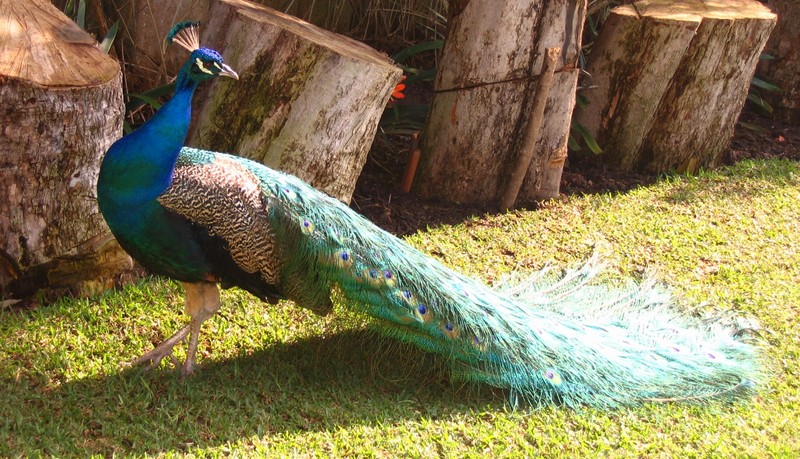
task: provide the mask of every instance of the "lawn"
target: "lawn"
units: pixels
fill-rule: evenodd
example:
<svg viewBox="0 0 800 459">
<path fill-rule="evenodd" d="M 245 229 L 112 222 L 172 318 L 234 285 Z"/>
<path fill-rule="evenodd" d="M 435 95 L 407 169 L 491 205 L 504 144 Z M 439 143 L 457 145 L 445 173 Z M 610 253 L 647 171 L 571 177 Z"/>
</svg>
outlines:
<svg viewBox="0 0 800 459">
<path fill-rule="evenodd" d="M 791 161 L 749 161 L 694 177 L 670 177 L 628 193 L 568 197 L 535 210 L 477 217 L 456 226 L 434 227 L 408 238 L 409 242 L 458 270 L 493 284 L 511 270 L 534 270 L 548 263 L 576 266 L 597 250 L 607 261 L 609 277 L 638 276 L 647 267 L 685 302 L 719 308 L 758 319 L 764 329 L 764 364 L 771 378 L 755 399 L 735 405 L 652 404 L 609 412 L 548 406 L 510 410 L 503 390 L 449 382 L 446 365 L 438 358 L 372 333 L 368 320 L 338 305 L 335 315 L 319 318 L 289 303 L 264 305 L 238 290 L 223 292 L 223 312 L 205 323 L 199 354 L 202 370 L 185 381 L 166 365 L 151 373 L 122 366 L 185 324 L 180 286 L 154 278 L 91 299 L 66 298 L 32 310 L 0 309 L 0 456 L 240 456 L 343 457 L 800 457 L 800 304 L 800 164 Z"/>
</svg>

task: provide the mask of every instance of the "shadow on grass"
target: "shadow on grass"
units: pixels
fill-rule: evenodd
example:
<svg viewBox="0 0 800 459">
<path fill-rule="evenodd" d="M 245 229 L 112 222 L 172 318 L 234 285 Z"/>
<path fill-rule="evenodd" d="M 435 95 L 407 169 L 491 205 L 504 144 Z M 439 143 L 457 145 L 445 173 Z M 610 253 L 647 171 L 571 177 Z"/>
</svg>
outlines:
<svg viewBox="0 0 800 459">
<path fill-rule="evenodd" d="M 450 383 L 447 370 L 440 359 L 366 331 L 351 331 L 327 337 L 314 337 L 286 344 L 273 344 L 262 350 L 217 362 L 207 360 L 199 372 L 186 380 L 181 380 L 176 372 L 165 367 L 151 373 L 129 368 L 114 374 L 65 382 L 56 388 L 27 378 L 17 381 L 3 377 L 5 396 L 20 403 L 0 421 L 9 437 L 0 443 L 0 454 L 29 456 L 34 452 L 58 456 L 162 453 L 245 442 L 250 438 L 310 431 L 325 431 L 353 425 L 392 424 L 485 408 L 488 403 L 497 406 L 504 404 L 503 392 L 470 385 L 462 387 Z"/>
</svg>

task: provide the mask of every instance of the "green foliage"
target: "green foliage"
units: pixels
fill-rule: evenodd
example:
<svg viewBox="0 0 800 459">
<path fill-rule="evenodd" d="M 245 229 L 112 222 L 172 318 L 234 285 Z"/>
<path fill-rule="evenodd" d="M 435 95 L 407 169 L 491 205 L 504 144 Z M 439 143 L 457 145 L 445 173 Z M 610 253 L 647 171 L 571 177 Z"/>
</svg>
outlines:
<svg viewBox="0 0 800 459">
<path fill-rule="evenodd" d="M 406 78 L 403 82 L 407 88 L 416 85 L 430 85 L 435 78 L 436 72 L 436 67 L 418 68 L 405 64 L 417 58 L 425 57 L 416 61 L 429 64 L 436 61 L 431 56 L 442 49 L 444 42 L 438 39 L 416 44 L 400 51 L 391 57 L 404 71 Z M 409 135 L 423 130 L 429 109 L 428 103 L 407 104 L 390 103 L 384 112 L 379 124 L 382 133 L 392 135 Z"/>
<path fill-rule="evenodd" d="M 308 21 L 326 29 L 345 34 L 359 40 L 364 41 L 383 50 L 394 50 L 416 43 L 443 37 L 449 0 L 329 0 L 325 1 L 305 0 L 261 0 L 261 2 L 286 13 Z"/>
<path fill-rule="evenodd" d="M 587 6 L 587 14 L 582 33 L 582 43 L 578 58 L 578 66 L 581 72 L 582 81 L 590 81 L 590 76 L 586 71 L 587 57 L 591 52 L 595 41 L 599 35 L 603 25 L 613 8 L 625 2 L 606 0 L 591 0 Z M 570 133 L 568 139 L 568 150 L 575 152 L 580 152 L 586 147 L 591 153 L 598 155 L 604 152 L 596 140 L 586 127 L 572 120 L 570 128 Z M 583 89 L 579 86 L 576 96 L 576 111 L 581 109 L 587 105 L 586 98 L 579 93 Z"/>
<path fill-rule="evenodd" d="M 632 1 L 602 0 L 589 0 L 587 7 L 587 15 L 583 30 L 583 38 L 582 49 L 580 55 L 580 60 L 585 60 L 585 56 L 589 54 L 593 44 L 599 35 L 603 25 L 608 17 L 612 9 L 623 4 L 630 3 Z M 585 68 L 584 61 L 580 63 L 581 68 Z"/>
<path fill-rule="evenodd" d="M 86 0 L 78 0 L 76 3 L 75 0 L 68 0 L 64 6 L 62 11 L 82 29 L 86 30 Z M 109 53 L 118 32 L 119 26 L 119 21 L 117 21 L 109 28 L 105 36 L 99 46 L 104 53 Z"/>
<path fill-rule="evenodd" d="M 775 111 L 771 105 L 762 95 L 762 90 L 770 93 L 781 92 L 780 88 L 774 84 L 762 79 L 757 76 L 753 76 L 747 98 L 750 102 L 767 114 L 771 114 Z M 761 53 L 759 60 L 771 60 L 775 57 L 765 53 Z"/>
<path fill-rule="evenodd" d="M 78 0 L 76 3 L 75 0 L 68 0 L 64 8 L 64 13 L 72 19 L 80 28 L 85 29 L 86 7 L 86 0 Z"/>
<path fill-rule="evenodd" d="M 607 412 L 590 409 L 575 411 L 557 407 L 512 412 L 504 407 L 505 394 L 485 388 L 448 383 L 447 370 L 438 358 L 367 332 L 368 320 L 339 308 L 333 316 L 321 318 L 287 303 L 268 306 L 237 290 L 223 291 L 223 312 L 207 322 L 200 340 L 200 372 L 184 382 L 166 365 L 150 374 L 119 366 L 152 347 L 185 323 L 181 289 L 174 283 L 150 279 L 89 300 L 67 298 L 30 310 L 0 309 L 0 457 L 146 456 L 177 457 L 795 457 L 800 456 L 800 369 L 799 314 L 800 242 L 796 235 L 800 212 L 800 167 L 793 161 L 746 162 L 694 177 L 675 176 L 625 194 L 602 194 L 570 198 L 546 204 L 539 210 L 493 215 L 423 231 L 408 241 L 462 272 L 493 283 L 512 270 L 536 269 L 547 263 L 568 265 L 580 263 L 594 250 L 607 259 L 611 277 L 632 275 L 651 268 L 690 304 L 710 303 L 733 314 L 754 315 L 765 329 L 767 365 L 772 371 L 770 383 L 752 403 L 703 407 L 667 404 Z"/>
<path fill-rule="evenodd" d="M 125 106 L 126 112 L 126 117 L 123 128 L 125 134 L 130 133 L 136 126 L 130 124 L 129 120 L 133 120 L 136 113 L 143 109 L 151 111 L 157 110 L 162 106 L 160 100 L 169 96 L 174 92 L 175 86 L 175 82 L 162 85 L 149 90 L 143 93 L 128 93 L 127 96 L 128 101 Z"/>
<path fill-rule="evenodd" d="M 764 99 L 764 92 L 769 93 L 774 93 L 782 91 L 779 87 L 755 75 L 753 75 L 747 97 L 747 101 L 753 106 L 757 108 L 761 113 L 770 116 L 775 110 L 765 97 Z M 737 123 L 737 125 L 749 130 L 762 133 L 766 130 L 758 125 L 746 122 L 740 119 Z M 773 60 L 774 57 L 763 52 L 759 57 L 760 60 Z"/>
<path fill-rule="evenodd" d="M 379 122 L 379 128 L 382 133 L 389 135 L 410 135 L 416 132 L 423 131 L 429 109 L 429 104 L 393 104 L 385 109 Z"/>
<path fill-rule="evenodd" d="M 576 135 L 580 137 L 580 138 L 590 151 L 595 154 L 601 154 L 603 151 L 590 132 L 586 128 L 586 127 L 573 120 L 571 122 L 571 129 L 568 142 L 569 148 L 574 151 L 582 151 L 581 143 L 576 139 Z"/>
<path fill-rule="evenodd" d="M 399 65 L 408 76 L 406 80 L 406 84 L 412 84 L 416 82 L 430 82 L 434 80 L 436 72 L 435 66 L 425 69 L 415 68 L 408 65 L 404 65 L 405 62 L 421 55 L 428 53 L 428 57 L 430 57 L 429 52 L 439 52 L 443 47 L 444 41 L 440 39 L 419 43 L 404 49 L 397 53 L 391 56 L 391 59 Z M 436 60 L 428 58 L 424 62 L 433 62 Z"/>
<path fill-rule="evenodd" d="M 105 53 L 109 53 L 116 37 L 119 29 L 119 20 L 110 27 L 106 35 L 100 43 L 100 47 Z"/>
<path fill-rule="evenodd" d="M 586 127 L 582 125 L 573 119 L 571 122 L 571 127 L 568 139 L 568 147 L 570 151 L 582 151 L 584 145 L 594 154 L 601 154 L 603 151 L 593 136 Z M 580 94 L 576 94 L 576 109 L 583 109 L 587 103 L 586 98 Z"/>
</svg>

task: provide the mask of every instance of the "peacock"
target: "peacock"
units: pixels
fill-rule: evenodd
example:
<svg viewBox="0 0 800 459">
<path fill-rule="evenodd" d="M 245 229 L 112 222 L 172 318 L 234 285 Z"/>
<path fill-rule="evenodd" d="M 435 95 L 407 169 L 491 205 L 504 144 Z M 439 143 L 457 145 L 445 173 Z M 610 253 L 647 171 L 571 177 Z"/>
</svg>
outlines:
<svg viewBox="0 0 800 459">
<path fill-rule="evenodd" d="M 166 39 L 187 49 L 191 54 L 177 75 L 175 94 L 141 127 L 112 144 L 103 159 L 97 185 L 98 205 L 118 243 L 137 261 L 152 272 L 180 281 L 185 289 L 185 310 L 191 319 L 185 327 L 132 363 L 156 367 L 166 356 L 176 362 L 172 349 L 188 336 L 187 356 L 180 366 L 183 375 L 193 373 L 201 324 L 220 308 L 219 288 L 238 287 L 271 304 L 285 298 L 322 316 L 332 311 L 332 295 L 341 303 L 372 316 L 385 334 L 441 355 L 451 363 L 453 378 L 505 388 L 514 402 L 609 408 L 659 401 L 741 400 L 749 398 L 763 381 L 758 345 L 745 339 L 736 327 L 682 313 L 666 290 L 650 280 L 610 285 L 595 280 L 601 265 L 594 259 L 577 269 L 555 272 L 547 269 L 525 276 L 516 274 L 494 289 L 452 270 L 369 222 L 351 209 L 295 177 L 240 157 L 183 146 L 190 122 L 192 96 L 200 83 L 219 77 L 239 78 L 216 50 L 199 46 L 197 22 L 184 22 L 175 26 Z"/>
</svg>

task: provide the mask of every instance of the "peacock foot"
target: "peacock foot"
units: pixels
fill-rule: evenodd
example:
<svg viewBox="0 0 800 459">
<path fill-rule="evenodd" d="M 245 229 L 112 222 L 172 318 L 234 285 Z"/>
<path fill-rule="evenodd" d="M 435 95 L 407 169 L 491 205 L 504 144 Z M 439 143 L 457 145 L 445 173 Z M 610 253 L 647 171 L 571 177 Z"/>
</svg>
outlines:
<svg viewBox="0 0 800 459">
<path fill-rule="evenodd" d="M 152 350 L 130 362 L 130 366 L 146 365 L 146 370 L 151 370 L 158 367 L 161 362 L 164 358 L 168 357 L 175 367 L 181 367 L 183 375 L 188 375 L 194 370 L 194 364 L 188 360 L 182 364 L 173 354 L 174 347 L 186 337 L 190 332 L 192 327 L 191 324 L 187 324 Z"/>
<path fill-rule="evenodd" d="M 193 359 L 187 359 L 183 364 L 181 367 L 181 378 L 185 378 L 193 374 L 197 366 L 194 364 Z"/>
</svg>

